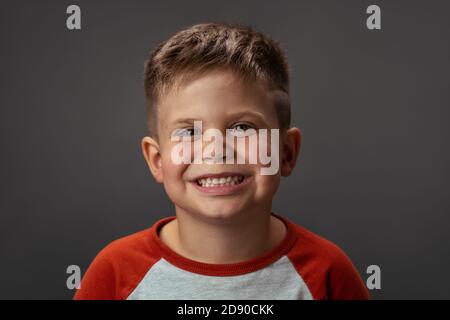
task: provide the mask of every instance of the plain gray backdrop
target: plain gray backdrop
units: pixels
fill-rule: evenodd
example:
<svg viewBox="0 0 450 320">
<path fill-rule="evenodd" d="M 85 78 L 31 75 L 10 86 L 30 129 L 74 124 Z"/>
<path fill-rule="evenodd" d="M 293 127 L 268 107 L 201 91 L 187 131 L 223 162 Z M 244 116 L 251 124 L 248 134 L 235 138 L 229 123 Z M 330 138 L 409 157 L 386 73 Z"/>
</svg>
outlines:
<svg viewBox="0 0 450 320">
<path fill-rule="evenodd" d="M 144 94 L 142 80 L 143 65 L 151 48 L 180 29 L 200 22 L 217 21 L 238 22 L 250 25 L 276 39 L 286 52 L 292 71 L 291 83 L 293 123 L 303 131 L 303 144 L 296 173 L 282 181 L 273 210 L 333 241 L 345 250 L 365 280 L 367 266 L 374 264 L 381 266 L 381 290 L 371 291 L 372 297 L 377 299 L 424 298 L 450 298 L 449 170 L 450 114 L 450 26 L 448 1 L 230 1 L 1 1 L 0 102 L 0 187 L 0 298 L 71 299 L 74 292 L 66 289 L 67 265 L 78 264 L 84 272 L 96 254 L 112 240 L 149 227 L 159 218 L 174 214 L 174 210 L 162 187 L 153 181 L 141 153 L 140 140 L 146 134 Z M 69 31 L 66 27 L 66 7 L 74 3 L 81 7 L 81 31 Z M 366 28 L 366 7 L 371 4 L 380 5 L 382 29 L 371 31 Z"/>
</svg>

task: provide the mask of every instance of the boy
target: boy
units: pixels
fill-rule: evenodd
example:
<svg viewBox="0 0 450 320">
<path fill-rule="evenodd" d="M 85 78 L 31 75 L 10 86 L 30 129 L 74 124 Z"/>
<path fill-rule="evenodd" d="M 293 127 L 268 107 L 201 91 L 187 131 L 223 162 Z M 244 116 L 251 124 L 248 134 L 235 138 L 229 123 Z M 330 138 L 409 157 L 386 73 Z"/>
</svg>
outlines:
<svg viewBox="0 0 450 320">
<path fill-rule="evenodd" d="M 368 292 L 353 265 L 344 253 L 335 245 L 278 214 L 271 212 L 272 201 L 282 176 L 289 176 L 295 167 L 301 144 L 301 134 L 299 128 L 290 127 L 289 77 L 286 58 L 276 42 L 249 27 L 222 23 L 207 23 L 193 26 L 177 33 L 154 50 L 145 67 L 145 87 L 148 104 L 148 124 L 150 136 L 142 139 L 143 154 L 156 181 L 162 184 L 175 207 L 175 215 L 161 219 L 148 229 L 112 242 L 98 254 L 85 274 L 75 299 L 369 299 Z M 216 133 L 214 153 L 201 140 L 204 131 Z M 260 152 L 258 161 L 247 161 L 254 155 L 255 145 Z M 246 143 L 243 149 L 234 145 L 236 139 Z M 262 157 L 261 151 L 270 149 L 270 157 Z M 267 131 L 275 132 L 269 140 L 263 136 Z M 227 135 L 226 142 L 217 138 L 225 131 Z"/>
</svg>

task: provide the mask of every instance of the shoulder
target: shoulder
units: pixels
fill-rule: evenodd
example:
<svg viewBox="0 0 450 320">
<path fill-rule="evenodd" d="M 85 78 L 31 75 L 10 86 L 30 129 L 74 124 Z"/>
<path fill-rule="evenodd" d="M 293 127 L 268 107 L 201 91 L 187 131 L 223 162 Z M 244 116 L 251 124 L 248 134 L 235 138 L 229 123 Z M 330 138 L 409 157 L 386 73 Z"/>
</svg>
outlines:
<svg viewBox="0 0 450 320">
<path fill-rule="evenodd" d="M 295 244 L 287 255 L 291 261 L 295 268 L 306 283 L 315 299 L 368 299 L 369 295 L 364 283 L 355 267 L 345 252 L 336 244 L 293 222 L 289 222 L 297 237 L 297 240 Z"/>
<path fill-rule="evenodd" d="M 294 231 L 297 237 L 297 240 L 290 253 L 292 257 L 301 258 L 303 259 L 307 256 L 314 259 L 319 263 L 325 267 L 330 267 L 343 264 L 349 260 L 349 259 L 343 250 L 337 245 L 331 241 L 295 223 L 291 222 Z"/>
<path fill-rule="evenodd" d="M 80 289 L 77 290 L 74 299 L 125 299 L 134 287 L 150 268 L 155 263 L 160 259 L 159 254 L 157 249 L 152 245 L 151 236 L 151 228 L 149 228 L 118 239 L 113 241 L 103 248 L 96 256 L 85 273 L 82 280 Z"/>
<path fill-rule="evenodd" d="M 99 259 L 104 259 L 113 262 L 115 262 L 124 258 L 131 258 L 137 254 L 151 254 L 153 249 L 151 241 L 151 229 L 149 228 L 117 239 L 111 242 L 100 251 L 98 255 Z"/>
</svg>

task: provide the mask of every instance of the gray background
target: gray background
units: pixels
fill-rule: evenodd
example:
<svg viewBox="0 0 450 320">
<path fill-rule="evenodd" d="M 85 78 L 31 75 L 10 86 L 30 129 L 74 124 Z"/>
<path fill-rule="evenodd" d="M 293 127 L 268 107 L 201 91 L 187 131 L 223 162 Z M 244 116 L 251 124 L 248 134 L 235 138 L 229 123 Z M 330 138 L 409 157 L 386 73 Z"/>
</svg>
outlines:
<svg viewBox="0 0 450 320">
<path fill-rule="evenodd" d="M 292 70 L 293 124 L 302 129 L 304 137 L 300 160 L 294 175 L 284 180 L 275 201 L 274 210 L 340 245 L 351 258 L 365 279 L 367 265 L 378 264 L 382 271 L 382 289 L 371 293 L 377 299 L 422 298 L 450 298 L 449 171 L 450 167 L 449 136 L 450 32 L 449 3 L 444 1 L 192 1 L 2 1 L 0 7 L 1 40 L 0 63 L 0 149 L 0 298 L 69 299 L 74 293 L 66 288 L 66 266 L 77 263 L 84 272 L 97 252 L 112 240 L 148 227 L 161 217 L 173 214 L 173 208 L 162 188 L 153 181 L 140 152 L 140 140 L 145 133 L 145 104 L 142 83 L 143 63 L 151 47 L 180 29 L 195 23 L 215 20 L 247 23 L 277 39 L 286 51 Z M 382 31 L 370 31 L 365 27 L 366 9 L 369 4 L 378 4 L 382 11 Z M 66 30 L 66 6 L 74 3 L 80 5 L 82 12 L 82 31 Z"/>
</svg>

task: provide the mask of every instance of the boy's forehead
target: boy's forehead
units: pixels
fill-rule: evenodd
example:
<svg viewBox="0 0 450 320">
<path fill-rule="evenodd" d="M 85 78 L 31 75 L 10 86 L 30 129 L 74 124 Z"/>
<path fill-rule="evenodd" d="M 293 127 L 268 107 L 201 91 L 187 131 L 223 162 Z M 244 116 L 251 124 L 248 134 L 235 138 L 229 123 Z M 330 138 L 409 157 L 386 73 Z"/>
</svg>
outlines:
<svg viewBox="0 0 450 320">
<path fill-rule="evenodd" d="M 245 110 L 252 110 L 267 116 L 275 115 L 272 101 L 264 83 L 260 81 L 249 82 L 244 80 L 232 72 L 228 71 L 217 71 L 206 74 L 174 87 L 161 97 L 158 104 L 159 113 L 161 117 L 160 121 L 166 120 L 171 121 L 175 120 L 180 117 L 193 116 L 204 116 L 211 115 L 214 111 L 224 113 L 233 113 Z"/>
<path fill-rule="evenodd" d="M 244 91 L 253 90 L 259 87 L 261 90 L 264 86 L 261 81 L 247 81 L 233 71 L 225 69 L 216 69 L 200 74 L 190 74 L 182 75 L 173 81 L 173 85 L 167 90 L 162 98 L 166 100 L 190 97 L 197 95 L 205 95 L 211 92 L 216 94 L 221 91 L 225 93 L 230 93 L 230 90 L 235 96 Z"/>
</svg>

